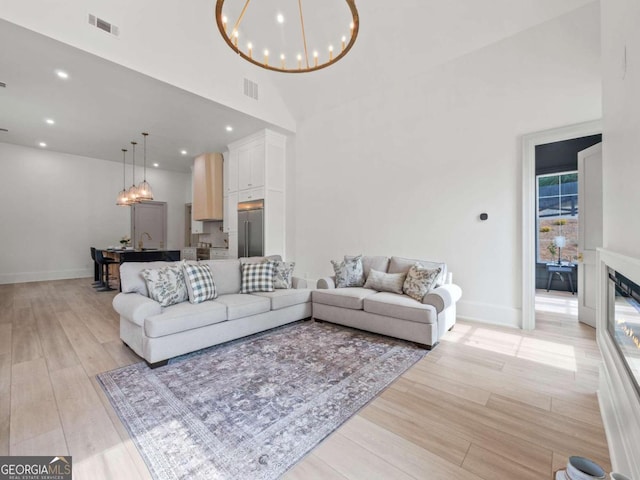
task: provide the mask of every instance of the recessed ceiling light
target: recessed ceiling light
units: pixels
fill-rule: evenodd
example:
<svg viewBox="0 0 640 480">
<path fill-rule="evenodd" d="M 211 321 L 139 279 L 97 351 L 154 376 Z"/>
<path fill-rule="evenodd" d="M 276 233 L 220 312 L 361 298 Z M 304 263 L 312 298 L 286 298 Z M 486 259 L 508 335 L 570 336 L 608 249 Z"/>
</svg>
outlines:
<svg viewBox="0 0 640 480">
<path fill-rule="evenodd" d="M 44 142 L 39 142 L 39 146 L 44 148 L 45 147 L 48 145 Z"/>
<path fill-rule="evenodd" d="M 188 152 L 187 151 L 183 149 L 183 150 L 180 151 L 181 155 L 187 155 Z"/>
<path fill-rule="evenodd" d="M 158 166 L 159 168 L 159 164 L 158 163 L 154 163 L 153 166 L 157 168 Z"/>
<path fill-rule="evenodd" d="M 56 70 L 56 73 L 58 77 L 63 79 L 67 79 L 69 78 L 69 74 L 66 72 L 62 70 Z"/>
<path fill-rule="evenodd" d="M 284 16 L 280 13 L 278 13 L 276 18 L 278 23 L 282 24 L 283 22 L 284 24 Z"/>
<path fill-rule="evenodd" d="M 226 131 L 229 132 L 233 131 L 233 127 L 231 126 L 226 126 Z"/>
<path fill-rule="evenodd" d="M 45 122 L 50 125 L 56 124 L 54 123 L 56 122 L 52 119 L 46 119 Z"/>
</svg>

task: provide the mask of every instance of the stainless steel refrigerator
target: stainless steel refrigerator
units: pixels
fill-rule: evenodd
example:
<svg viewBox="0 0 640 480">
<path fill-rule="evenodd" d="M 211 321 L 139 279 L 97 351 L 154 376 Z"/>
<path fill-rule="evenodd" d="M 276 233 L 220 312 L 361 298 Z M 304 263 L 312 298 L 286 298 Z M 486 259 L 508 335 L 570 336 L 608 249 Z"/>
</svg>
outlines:
<svg viewBox="0 0 640 480">
<path fill-rule="evenodd" d="M 238 257 L 264 256 L 264 221 L 263 223 L 264 203 L 262 199 L 258 201 L 246 202 L 238 203 Z"/>
</svg>

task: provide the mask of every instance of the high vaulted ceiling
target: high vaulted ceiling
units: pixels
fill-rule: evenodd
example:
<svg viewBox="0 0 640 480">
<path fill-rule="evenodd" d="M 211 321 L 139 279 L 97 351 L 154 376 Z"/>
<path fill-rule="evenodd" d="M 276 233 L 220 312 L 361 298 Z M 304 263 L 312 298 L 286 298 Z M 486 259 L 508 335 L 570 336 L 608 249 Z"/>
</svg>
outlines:
<svg viewBox="0 0 640 480">
<path fill-rule="evenodd" d="M 0 133 L 0 141 L 36 147 L 43 140 L 53 150 L 120 162 L 120 149 L 146 129 L 149 133 L 149 158 L 166 168 L 186 172 L 192 155 L 205 151 L 222 151 L 228 143 L 265 127 L 294 131 L 296 122 L 336 105 L 397 85 L 397 80 L 423 74 L 433 68 L 593 2 L 589 0 L 408 0 L 392 3 L 375 0 L 356 0 L 360 16 L 360 34 L 354 47 L 344 59 L 329 68 L 307 74 L 286 74 L 267 71 L 240 59 L 219 36 L 213 15 L 215 0 L 194 0 L 187 3 L 161 0 L 68 0 L 64 2 L 0 0 L 0 13 L 6 21 L 0 20 L 0 82 L 7 82 L 7 89 L 0 89 L 0 128 L 9 128 L 9 133 Z M 94 13 L 119 25 L 122 33 L 118 39 L 90 28 L 86 21 L 87 13 Z M 313 12 L 317 5 L 304 1 L 307 29 L 318 28 L 323 16 Z M 245 77 L 260 85 L 259 101 L 243 96 L 242 87 Z M 71 78 L 64 82 L 53 75 L 56 68 L 69 69 Z M 275 22 L 276 6 L 271 16 L 265 14 L 265 21 Z M 45 118 L 56 119 L 56 125 L 46 125 Z M 178 152 L 184 148 L 190 153 L 186 158 Z M 225 131 L 226 124 L 235 127 L 231 133 Z M 48 36 L 36 34 L 14 23 Z"/>
</svg>

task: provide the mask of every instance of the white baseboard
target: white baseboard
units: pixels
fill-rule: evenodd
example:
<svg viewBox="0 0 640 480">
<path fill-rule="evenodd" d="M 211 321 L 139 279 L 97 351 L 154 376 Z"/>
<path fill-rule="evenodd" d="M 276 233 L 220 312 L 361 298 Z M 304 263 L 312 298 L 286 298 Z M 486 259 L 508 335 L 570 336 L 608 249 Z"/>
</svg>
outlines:
<svg viewBox="0 0 640 480">
<path fill-rule="evenodd" d="M 92 278 L 94 274 L 93 269 L 73 269 L 71 270 L 45 271 L 35 272 L 20 272 L 5 274 L 0 274 L 0 284 L 24 283 L 31 282 L 55 280 L 60 280 L 80 278 Z"/>
<path fill-rule="evenodd" d="M 474 322 L 483 323 L 514 328 L 521 328 L 521 310 L 516 308 L 499 305 L 461 300 L 456 304 L 457 314 L 457 318 Z"/>
</svg>

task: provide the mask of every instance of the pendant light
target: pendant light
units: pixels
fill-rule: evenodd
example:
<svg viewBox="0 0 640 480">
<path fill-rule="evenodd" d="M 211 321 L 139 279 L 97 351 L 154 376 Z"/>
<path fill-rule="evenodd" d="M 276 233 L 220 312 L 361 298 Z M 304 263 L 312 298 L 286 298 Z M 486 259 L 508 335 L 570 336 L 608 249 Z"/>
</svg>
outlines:
<svg viewBox="0 0 640 480">
<path fill-rule="evenodd" d="M 138 192 L 138 197 L 139 201 L 152 201 L 154 197 L 151 187 L 146 179 L 146 141 L 149 134 L 145 132 L 142 133 L 144 140 L 144 177 L 143 182 L 140 183 L 137 188 Z"/>
<path fill-rule="evenodd" d="M 128 206 L 130 205 L 129 201 L 128 194 L 126 187 L 126 182 L 125 178 L 126 174 L 126 155 L 127 149 L 122 149 L 123 155 L 123 190 L 118 194 L 117 201 L 116 205 L 121 206 Z"/>
<path fill-rule="evenodd" d="M 138 189 L 135 184 L 135 147 L 138 143 L 134 141 L 131 141 L 132 146 L 133 162 L 132 161 L 133 169 L 133 179 L 132 186 L 129 188 L 128 193 L 129 203 L 132 204 L 139 203 L 138 193 Z"/>
</svg>

